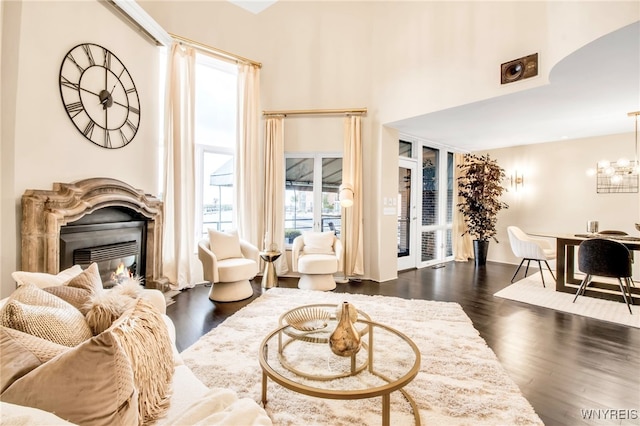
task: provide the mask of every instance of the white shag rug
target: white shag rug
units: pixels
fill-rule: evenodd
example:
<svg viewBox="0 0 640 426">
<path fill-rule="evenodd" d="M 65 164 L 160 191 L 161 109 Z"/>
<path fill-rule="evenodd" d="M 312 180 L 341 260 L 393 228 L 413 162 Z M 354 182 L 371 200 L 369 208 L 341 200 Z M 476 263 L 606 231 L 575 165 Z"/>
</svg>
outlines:
<svg viewBox="0 0 640 426">
<path fill-rule="evenodd" d="M 416 343 L 421 353 L 421 368 L 415 379 L 405 387 L 418 405 L 422 425 L 542 425 L 541 421 L 475 328 L 457 303 L 440 302 L 281 288 L 273 288 L 239 311 L 181 353 L 185 363 L 208 387 L 230 387 L 242 397 L 248 397 L 260 402 L 262 373 L 258 360 L 259 346 L 264 337 L 277 327 L 278 317 L 287 310 L 303 305 L 322 303 L 338 304 L 346 300 L 366 313 L 375 321 L 392 327 L 404 333 Z M 295 393 L 269 380 L 266 409 L 275 425 L 381 425 L 381 397 L 344 401 L 315 398 Z M 391 394 L 391 425 L 407 425 L 414 424 L 410 406 L 398 391 Z"/>
<path fill-rule="evenodd" d="M 584 296 L 580 296 L 573 304 L 574 294 L 555 291 L 555 282 L 549 273 L 544 274 L 546 287 L 542 286 L 540 272 L 535 273 L 493 294 L 498 297 L 530 304 L 569 313 L 611 322 L 633 327 L 640 328 L 640 305 L 631 305 L 632 314 L 630 314 L 626 304 L 622 302 L 622 298 L 620 294 L 620 302 Z"/>
</svg>

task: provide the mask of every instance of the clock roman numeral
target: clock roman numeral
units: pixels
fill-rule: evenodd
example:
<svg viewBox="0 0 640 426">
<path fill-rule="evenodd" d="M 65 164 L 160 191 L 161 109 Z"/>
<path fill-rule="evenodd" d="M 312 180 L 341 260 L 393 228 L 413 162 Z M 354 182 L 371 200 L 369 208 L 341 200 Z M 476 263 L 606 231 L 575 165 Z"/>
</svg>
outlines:
<svg viewBox="0 0 640 426">
<path fill-rule="evenodd" d="M 81 67 L 70 52 L 67 56 L 67 59 L 71 61 L 78 69 L 80 72 L 80 73 L 84 72 L 85 68 Z"/>
<path fill-rule="evenodd" d="M 79 83 L 76 83 L 69 80 L 66 77 L 62 76 L 61 77 L 61 85 L 76 90 L 80 90 Z"/>
<path fill-rule="evenodd" d="M 128 108 L 129 111 L 138 115 L 140 114 L 140 112 L 138 108 L 132 107 L 134 106 L 129 105 Z"/>
<path fill-rule="evenodd" d="M 89 45 L 83 45 L 82 47 L 89 61 L 91 67 L 95 65 L 95 61 L 93 57 L 91 49 Z"/>
<path fill-rule="evenodd" d="M 111 148 L 112 146 L 110 135 L 110 133 L 105 127 L 104 132 L 104 137 L 105 141 L 104 146 L 108 148 Z"/>
<path fill-rule="evenodd" d="M 129 119 L 126 120 L 126 124 L 133 132 L 137 131 L 137 126 L 132 123 Z"/>
<path fill-rule="evenodd" d="M 81 102 L 72 102 L 74 103 L 66 104 L 65 106 L 67 111 L 71 118 L 73 118 L 76 116 L 84 110 L 83 106 Z"/>
<path fill-rule="evenodd" d="M 123 142 L 123 146 L 128 144 L 130 140 L 131 139 L 128 139 L 124 132 L 123 133 L 122 129 L 119 129 L 120 136 Z"/>
<path fill-rule="evenodd" d="M 92 138 L 93 131 L 95 126 L 95 124 L 91 119 L 83 131 L 83 134 L 88 138 Z"/>
<path fill-rule="evenodd" d="M 125 90 L 127 94 L 131 93 L 135 93 L 136 91 L 135 87 L 133 87 Z"/>
<path fill-rule="evenodd" d="M 111 65 L 111 59 L 112 55 L 111 52 L 106 49 L 103 48 L 104 57 L 103 66 L 110 69 Z"/>
</svg>

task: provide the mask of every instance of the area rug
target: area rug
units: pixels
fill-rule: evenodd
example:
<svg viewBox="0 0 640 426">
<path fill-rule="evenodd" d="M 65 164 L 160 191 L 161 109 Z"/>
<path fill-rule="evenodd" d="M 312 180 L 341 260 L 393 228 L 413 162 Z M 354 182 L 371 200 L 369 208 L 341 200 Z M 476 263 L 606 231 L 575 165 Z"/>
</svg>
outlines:
<svg viewBox="0 0 640 426">
<path fill-rule="evenodd" d="M 549 273 L 545 274 L 546 287 L 542 286 L 540 273 L 535 273 L 497 292 L 494 296 L 574 314 L 633 327 L 640 328 L 640 306 L 636 305 L 632 306 L 632 314 L 630 314 L 626 304 L 622 302 L 622 296 L 620 302 L 581 296 L 573 303 L 575 295 L 561 292 L 555 291 L 555 282 Z"/>
<path fill-rule="evenodd" d="M 279 316 L 287 310 L 303 305 L 322 303 L 338 304 L 346 300 L 367 314 L 375 321 L 392 327 L 404 333 L 416 343 L 421 353 L 421 368 L 416 378 L 405 387 L 418 405 L 422 425 L 542 425 L 541 420 L 481 337 L 459 304 L 451 303 L 293 289 L 273 288 L 239 311 L 181 353 L 185 363 L 207 386 L 232 388 L 242 397 L 248 397 L 260 402 L 261 394 L 261 371 L 258 360 L 259 346 L 264 337 L 277 326 Z M 275 425 L 381 425 L 381 398 L 344 401 L 315 398 L 295 393 L 269 380 L 268 385 L 268 402 L 265 408 Z M 410 406 L 398 391 L 391 394 L 391 425 L 407 425 L 414 424 Z M 394 349 L 389 347 L 389 357 Z"/>
</svg>

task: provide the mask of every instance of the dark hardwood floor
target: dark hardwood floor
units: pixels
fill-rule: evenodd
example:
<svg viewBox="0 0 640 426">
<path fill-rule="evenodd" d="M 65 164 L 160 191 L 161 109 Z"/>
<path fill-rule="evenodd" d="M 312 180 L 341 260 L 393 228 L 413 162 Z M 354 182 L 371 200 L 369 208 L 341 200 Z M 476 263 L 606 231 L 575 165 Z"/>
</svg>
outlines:
<svg viewBox="0 0 640 426">
<path fill-rule="evenodd" d="M 516 266 L 490 262 L 485 266 L 476 268 L 472 262 L 451 262 L 440 268 L 426 268 L 401 272 L 397 280 L 381 283 L 367 281 L 338 284 L 336 292 L 375 294 L 405 298 L 456 302 L 460 304 L 484 339 L 546 425 L 607 424 L 640 424 L 640 329 L 628 327 L 493 297 L 494 293 L 509 285 Z M 182 351 L 229 316 L 261 294 L 260 279 L 253 281 L 254 296 L 246 301 L 227 303 L 214 303 L 208 299 L 209 287 L 201 286 L 187 290 L 174 297 L 176 302 L 166 309 L 176 326 L 178 350 Z M 583 419 L 583 410 L 595 410 L 602 417 L 599 422 Z M 280 287 L 297 287 L 297 279 L 280 278 Z M 603 422 L 604 415 L 611 419 L 611 413 L 604 410 L 617 410 L 616 417 L 623 420 Z"/>
</svg>

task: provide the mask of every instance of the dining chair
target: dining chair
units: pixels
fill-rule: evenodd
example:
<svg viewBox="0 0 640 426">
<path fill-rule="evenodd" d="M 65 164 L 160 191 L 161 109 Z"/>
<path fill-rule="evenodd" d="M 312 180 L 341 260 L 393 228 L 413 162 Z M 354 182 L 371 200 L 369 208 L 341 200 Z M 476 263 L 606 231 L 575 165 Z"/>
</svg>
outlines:
<svg viewBox="0 0 640 426">
<path fill-rule="evenodd" d="M 617 279 L 624 301 L 628 308 L 630 313 L 632 313 L 630 305 L 631 296 L 632 274 L 632 260 L 630 252 L 624 244 L 607 239 L 599 238 L 596 238 L 583 241 L 579 246 L 578 251 L 578 270 L 586 274 L 575 295 L 573 302 L 575 303 L 579 295 L 584 295 L 586 288 L 591 282 L 593 276 L 599 276 L 613 278 Z M 623 283 L 623 280 L 629 295 L 628 299 Z"/>
<path fill-rule="evenodd" d="M 523 258 L 511 279 L 512 284 L 525 260 L 528 262 L 525 270 L 525 276 L 526 278 L 531 260 L 538 262 L 540 272 L 542 279 L 543 287 L 546 287 L 544 279 L 542 264 L 541 262 L 545 263 L 554 280 L 556 279 L 547 261 L 552 260 L 556 258 L 556 251 L 550 243 L 546 240 L 531 237 L 519 228 L 515 226 L 508 226 L 507 230 L 512 250 L 515 256 Z"/>
</svg>

